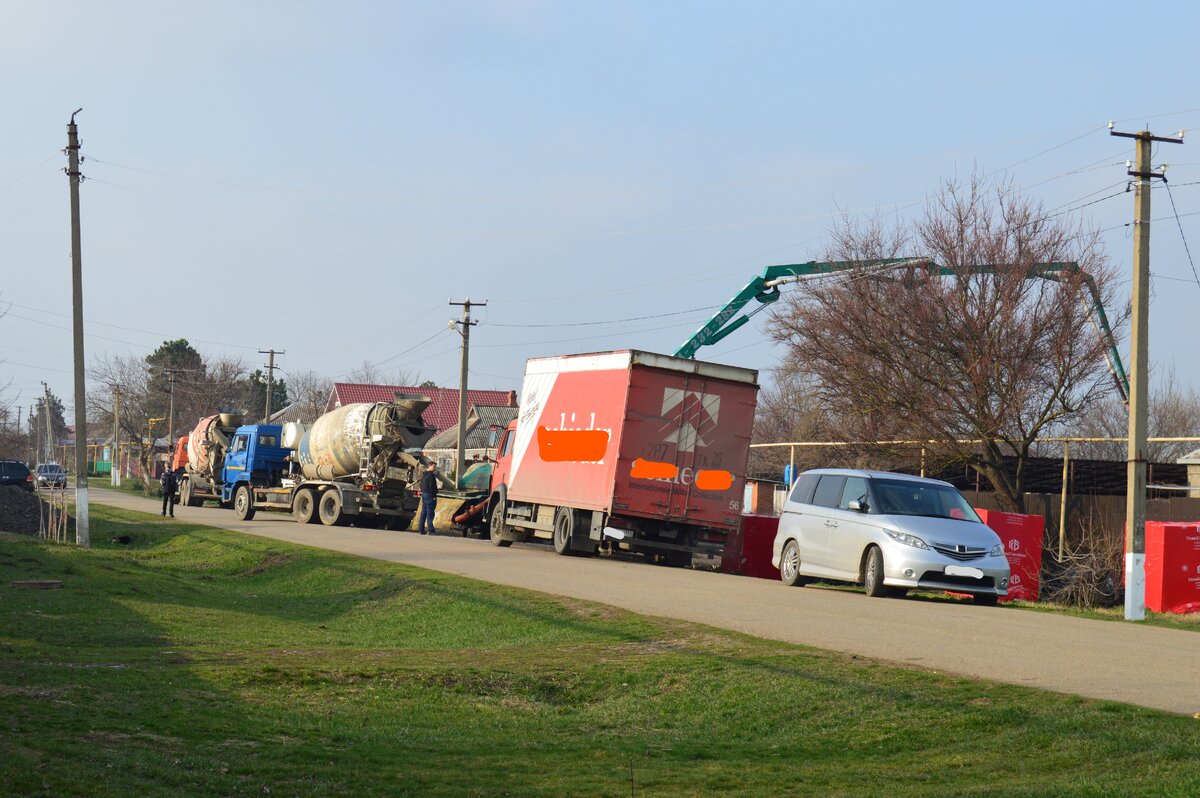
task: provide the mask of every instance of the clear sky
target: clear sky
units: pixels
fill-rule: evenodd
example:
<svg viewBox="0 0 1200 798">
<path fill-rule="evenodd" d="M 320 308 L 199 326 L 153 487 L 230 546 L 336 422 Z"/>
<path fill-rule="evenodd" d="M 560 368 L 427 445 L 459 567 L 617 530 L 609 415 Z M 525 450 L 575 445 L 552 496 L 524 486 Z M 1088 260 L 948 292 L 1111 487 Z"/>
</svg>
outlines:
<svg viewBox="0 0 1200 798">
<path fill-rule="evenodd" d="M 28 407 L 44 380 L 71 407 L 69 203 L 65 166 L 66 122 L 76 107 L 83 144 L 82 226 L 87 354 L 148 354 L 164 340 L 185 337 L 204 353 L 266 364 L 258 349 L 279 348 L 283 373 L 313 370 L 337 379 L 367 360 L 448 386 L 458 385 L 458 337 L 446 324 L 459 313 L 447 300 L 487 300 L 472 334 L 472 388 L 516 388 L 527 357 L 631 347 L 670 353 L 763 266 L 821 258 L 830 221 L 840 210 L 910 214 L 948 177 L 973 171 L 1006 174 L 1049 208 L 1076 207 L 1099 228 L 1128 288 L 1132 194 L 1120 194 L 1133 142 L 1109 137 L 1105 123 L 1164 134 L 1193 129 L 1188 144 L 1159 146 L 1154 163 L 1166 162 L 1184 235 L 1200 257 L 1200 48 L 1200 3 L 1063 3 L 468 2 L 27 2 L 0 0 L 0 88 L 5 118 L 0 156 L 0 303 L 0 384 L 12 378 L 3 401 Z M 1200 388 L 1195 345 L 1200 291 L 1165 191 L 1154 191 L 1151 348 L 1155 368 L 1173 367 L 1182 384 Z M 759 318 L 700 357 L 765 370 L 778 359 Z"/>
</svg>

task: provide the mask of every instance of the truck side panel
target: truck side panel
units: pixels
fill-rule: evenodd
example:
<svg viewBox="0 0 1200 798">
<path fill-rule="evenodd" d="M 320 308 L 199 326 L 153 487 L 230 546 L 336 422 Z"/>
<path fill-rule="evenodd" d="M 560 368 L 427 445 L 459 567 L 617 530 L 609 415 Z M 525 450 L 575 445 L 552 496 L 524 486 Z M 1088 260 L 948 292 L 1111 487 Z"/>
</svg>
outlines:
<svg viewBox="0 0 1200 798">
<path fill-rule="evenodd" d="M 629 385 L 628 353 L 612 353 L 583 358 L 564 358 L 558 363 L 539 370 L 533 360 L 523 383 L 521 409 L 513 451 L 512 469 L 509 475 L 508 493 L 510 500 L 590 510 L 610 510 Z"/>
</svg>

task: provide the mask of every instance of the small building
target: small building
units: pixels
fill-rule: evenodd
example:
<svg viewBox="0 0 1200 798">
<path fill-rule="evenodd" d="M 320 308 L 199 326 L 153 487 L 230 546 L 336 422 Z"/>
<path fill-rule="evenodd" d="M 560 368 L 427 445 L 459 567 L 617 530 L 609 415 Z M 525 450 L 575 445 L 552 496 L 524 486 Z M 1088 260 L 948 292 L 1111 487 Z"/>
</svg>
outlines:
<svg viewBox="0 0 1200 798">
<path fill-rule="evenodd" d="M 1192 498 L 1200 498 L 1200 449 L 1196 449 L 1180 458 L 1175 462 L 1186 467 L 1186 472 L 1187 486 L 1195 488 L 1197 490 L 1190 490 L 1185 493 Z"/>
<path fill-rule="evenodd" d="M 468 464 L 475 461 L 485 460 L 493 455 L 488 443 L 489 434 L 493 426 L 504 428 L 518 415 L 518 407 L 506 405 L 472 405 L 468 412 L 466 437 L 464 442 L 465 458 Z M 425 456 L 434 461 L 440 470 L 450 472 L 455 469 L 458 443 L 458 425 L 456 424 L 433 436 L 426 445 L 424 451 Z"/>
</svg>

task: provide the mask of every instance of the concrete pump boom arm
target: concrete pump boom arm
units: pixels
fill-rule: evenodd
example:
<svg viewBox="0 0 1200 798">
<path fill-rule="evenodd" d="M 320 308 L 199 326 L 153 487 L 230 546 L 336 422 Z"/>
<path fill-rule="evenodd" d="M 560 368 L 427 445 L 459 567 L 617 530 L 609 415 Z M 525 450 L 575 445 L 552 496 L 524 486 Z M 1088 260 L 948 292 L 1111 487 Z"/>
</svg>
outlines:
<svg viewBox="0 0 1200 798">
<path fill-rule="evenodd" d="M 717 343 L 748 322 L 750 318 L 780 298 L 780 285 L 820 276 L 859 269 L 891 269 L 910 266 L 923 266 L 935 269 L 939 275 L 949 276 L 955 273 L 953 269 L 937 265 L 931 258 L 920 257 L 831 262 L 811 261 L 806 263 L 769 266 L 753 279 L 675 351 L 675 356 L 692 359 L 701 347 Z M 1111 374 L 1124 403 L 1129 402 L 1129 382 L 1094 279 L 1074 261 L 1038 263 L 1031 266 L 1027 277 L 1058 281 L 1061 273 L 1079 274 L 1091 297 L 1090 314 L 1094 325 L 1106 348 L 1106 359 Z M 986 274 L 995 272 L 995 265 L 983 264 L 971 268 L 972 273 Z M 739 317 L 738 313 L 754 299 L 760 305 Z"/>
</svg>

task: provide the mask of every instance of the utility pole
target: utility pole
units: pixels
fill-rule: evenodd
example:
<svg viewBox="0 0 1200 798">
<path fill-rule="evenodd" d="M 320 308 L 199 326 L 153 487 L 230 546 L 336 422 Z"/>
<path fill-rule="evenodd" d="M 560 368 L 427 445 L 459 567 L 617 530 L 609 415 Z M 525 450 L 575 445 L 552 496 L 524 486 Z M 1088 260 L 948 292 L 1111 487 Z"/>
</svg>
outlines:
<svg viewBox="0 0 1200 798">
<path fill-rule="evenodd" d="M 51 414 L 51 408 L 50 393 L 46 383 L 42 380 L 43 391 L 44 389 L 43 406 L 45 411 L 43 415 L 43 422 L 45 429 L 45 457 L 37 458 L 42 462 L 51 462 L 55 460 L 54 451 L 55 442 Z"/>
<path fill-rule="evenodd" d="M 120 411 L 121 385 L 117 384 L 114 390 L 114 411 L 113 446 L 112 450 L 110 475 L 111 485 L 115 487 L 121 485 L 120 462 Z"/>
<path fill-rule="evenodd" d="M 467 409 L 468 372 L 470 328 L 479 322 L 471 322 L 470 313 L 472 306 L 486 307 L 487 301 L 472 303 L 469 297 L 462 302 L 449 301 L 450 305 L 463 307 L 462 321 L 451 321 L 451 327 L 462 326 L 459 331 L 462 338 L 462 352 L 460 370 L 460 389 L 458 413 L 458 434 L 456 456 L 456 483 L 461 480 L 465 469 L 465 453 Z"/>
<path fill-rule="evenodd" d="M 169 399 L 167 439 L 168 461 L 168 468 L 171 467 L 175 449 L 173 424 L 174 420 L 174 395 L 175 373 L 181 369 L 167 368 L 169 392 Z"/>
<path fill-rule="evenodd" d="M 276 354 L 282 355 L 287 353 L 285 351 L 269 349 L 270 350 L 257 350 L 262 354 L 269 354 L 267 383 L 265 405 L 264 422 L 269 422 L 272 410 L 272 395 L 274 363 Z"/>
<path fill-rule="evenodd" d="M 72 255 L 72 282 L 74 349 L 74 390 L 76 489 L 76 539 L 79 546 L 90 548 L 87 470 L 86 390 L 85 383 L 83 315 L 79 185 L 83 178 L 79 171 L 80 147 L 74 116 L 83 109 L 78 109 L 71 116 L 68 128 L 68 174 L 70 189 Z"/>
<path fill-rule="evenodd" d="M 1136 163 L 1127 172 L 1134 180 L 1133 258 L 1130 395 L 1128 433 L 1125 569 L 1125 620 L 1145 620 L 1145 543 L 1147 456 L 1148 380 L 1149 349 L 1148 338 L 1150 224 L 1151 212 L 1151 179 L 1165 179 L 1165 174 L 1152 170 L 1151 155 L 1153 142 L 1182 143 L 1182 131 L 1179 137 L 1156 137 L 1147 130 L 1135 133 L 1117 132 L 1109 122 L 1110 135 L 1136 139 Z"/>
</svg>

